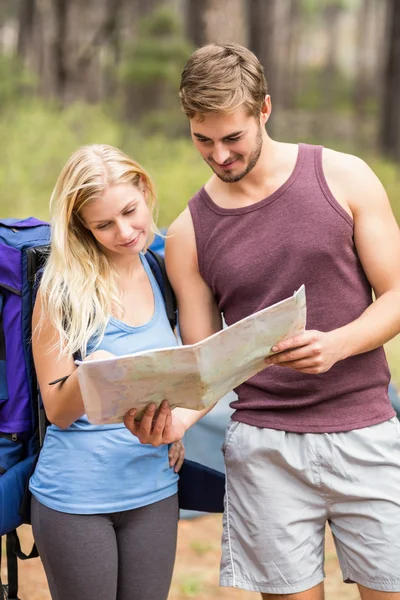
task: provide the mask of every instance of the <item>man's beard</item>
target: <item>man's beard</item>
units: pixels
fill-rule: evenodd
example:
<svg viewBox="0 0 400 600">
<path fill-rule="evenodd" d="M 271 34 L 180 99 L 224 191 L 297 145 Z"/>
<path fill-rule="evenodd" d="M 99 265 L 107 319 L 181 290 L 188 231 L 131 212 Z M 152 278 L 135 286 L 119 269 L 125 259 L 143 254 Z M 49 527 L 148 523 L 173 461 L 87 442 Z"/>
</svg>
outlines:
<svg viewBox="0 0 400 600">
<path fill-rule="evenodd" d="M 219 179 L 226 183 L 235 183 L 239 181 L 245 177 L 255 166 L 260 156 L 263 142 L 262 137 L 262 132 L 261 128 L 259 128 L 256 139 L 256 146 L 254 150 L 250 156 L 248 164 L 244 171 L 238 174 L 234 175 L 223 175 L 218 172 L 206 161 L 211 167 Z"/>
</svg>

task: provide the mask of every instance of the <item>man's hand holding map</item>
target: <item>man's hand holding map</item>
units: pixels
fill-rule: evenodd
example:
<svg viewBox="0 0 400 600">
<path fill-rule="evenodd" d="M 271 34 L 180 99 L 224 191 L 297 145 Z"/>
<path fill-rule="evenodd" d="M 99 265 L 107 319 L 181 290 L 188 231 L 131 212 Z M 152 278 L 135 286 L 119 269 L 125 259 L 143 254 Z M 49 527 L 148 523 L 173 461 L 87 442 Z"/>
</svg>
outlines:
<svg viewBox="0 0 400 600">
<path fill-rule="evenodd" d="M 265 368 L 265 358 L 271 354 L 271 348 L 278 342 L 303 332 L 306 324 L 306 306 L 305 289 L 303 285 L 293 296 L 245 318 L 196 344 L 148 351 L 129 355 L 98 360 L 79 362 L 78 377 L 88 420 L 94 424 L 106 424 L 122 422 L 127 411 L 135 407 L 138 419 L 148 404 L 153 403 L 157 406 L 166 398 L 171 408 L 179 407 L 200 410 L 212 405 L 230 391 Z"/>
</svg>

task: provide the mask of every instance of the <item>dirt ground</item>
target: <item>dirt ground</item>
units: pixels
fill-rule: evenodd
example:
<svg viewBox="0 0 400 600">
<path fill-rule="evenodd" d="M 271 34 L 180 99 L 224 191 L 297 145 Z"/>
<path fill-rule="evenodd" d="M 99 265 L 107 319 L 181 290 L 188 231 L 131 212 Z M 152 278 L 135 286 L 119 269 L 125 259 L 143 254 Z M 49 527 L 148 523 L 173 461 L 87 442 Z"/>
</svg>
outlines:
<svg viewBox="0 0 400 600">
<path fill-rule="evenodd" d="M 218 583 L 218 577 L 220 554 L 221 520 L 220 515 L 211 515 L 189 521 L 181 521 L 179 525 L 179 532 L 177 558 L 169 600 L 186 600 L 190 598 L 197 600 L 229 599 L 234 600 L 254 600 L 261 597 L 257 594 L 229 588 L 219 588 Z M 40 559 L 33 559 L 28 561 L 19 563 L 19 596 L 21 600 L 50 600 L 46 580 Z M 328 530 L 326 538 L 326 581 L 326 600 L 355 600 L 359 597 L 356 585 L 347 585 L 342 582 L 332 538 Z M 30 550 L 32 540 L 30 527 L 24 526 L 19 529 L 24 551 Z"/>
</svg>

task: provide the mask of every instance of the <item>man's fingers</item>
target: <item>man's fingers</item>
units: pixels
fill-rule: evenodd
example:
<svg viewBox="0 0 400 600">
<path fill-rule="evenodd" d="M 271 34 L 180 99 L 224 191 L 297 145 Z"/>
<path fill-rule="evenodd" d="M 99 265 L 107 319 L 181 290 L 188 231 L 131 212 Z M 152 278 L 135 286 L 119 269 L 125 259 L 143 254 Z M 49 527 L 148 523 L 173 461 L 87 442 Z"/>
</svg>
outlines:
<svg viewBox="0 0 400 600">
<path fill-rule="evenodd" d="M 305 359 L 292 361 L 284 361 L 278 364 L 283 367 L 287 367 L 296 369 L 307 368 L 312 368 L 316 366 L 314 361 L 308 358 Z"/>
<path fill-rule="evenodd" d="M 299 348 L 293 349 L 278 353 L 273 355 L 268 358 L 270 364 L 278 364 L 285 363 L 291 361 L 297 361 L 305 359 L 313 359 L 319 352 L 319 350 L 313 346 L 308 345 Z"/>
<path fill-rule="evenodd" d="M 302 360 L 282 362 L 283 363 L 278 363 L 278 366 L 288 368 L 290 368 L 303 373 L 316 374 L 322 373 L 327 370 L 321 361 L 309 358 L 307 358 Z"/>
<path fill-rule="evenodd" d="M 319 332 L 310 330 L 305 332 L 304 333 L 285 340 L 273 346 L 271 350 L 275 353 L 281 352 L 289 349 L 290 348 L 298 348 L 309 344 L 319 339 Z"/>
</svg>

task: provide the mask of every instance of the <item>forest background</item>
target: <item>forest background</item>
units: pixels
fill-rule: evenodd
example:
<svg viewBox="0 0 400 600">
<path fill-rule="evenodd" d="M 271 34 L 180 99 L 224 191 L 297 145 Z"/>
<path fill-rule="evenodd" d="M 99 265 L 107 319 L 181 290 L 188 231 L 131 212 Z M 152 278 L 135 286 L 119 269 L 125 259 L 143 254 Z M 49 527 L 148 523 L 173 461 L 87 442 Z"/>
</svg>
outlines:
<svg viewBox="0 0 400 600">
<path fill-rule="evenodd" d="M 284 141 L 316 143 L 362 156 L 384 183 L 399 224 L 400 213 L 400 0 L 0 0 L 0 218 L 35 216 L 48 220 L 48 203 L 55 181 L 65 161 L 78 146 L 88 143 L 108 143 L 120 147 L 143 165 L 156 182 L 160 207 L 159 226 L 168 226 L 211 173 L 196 151 L 189 137 L 186 117 L 181 113 L 178 98 L 179 79 L 184 64 L 194 47 L 210 42 L 239 42 L 253 50 L 264 65 L 274 110 L 267 129 L 271 137 Z M 178 557 L 201 558 L 203 567 L 219 552 L 219 525 L 213 520 L 201 533 L 208 541 L 191 540 Z M 204 587 L 189 575 L 192 559 L 181 576 L 190 576 L 184 585 L 175 578 L 173 598 L 219 596 L 217 589 L 204 595 Z M 386 347 L 394 382 L 400 386 L 400 342 L 397 338 Z M 182 523 L 182 540 L 192 535 Z M 224 597 L 246 597 L 230 593 Z"/>
</svg>

